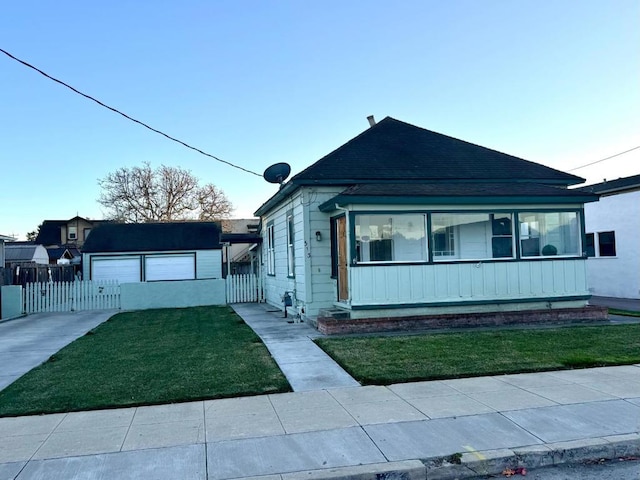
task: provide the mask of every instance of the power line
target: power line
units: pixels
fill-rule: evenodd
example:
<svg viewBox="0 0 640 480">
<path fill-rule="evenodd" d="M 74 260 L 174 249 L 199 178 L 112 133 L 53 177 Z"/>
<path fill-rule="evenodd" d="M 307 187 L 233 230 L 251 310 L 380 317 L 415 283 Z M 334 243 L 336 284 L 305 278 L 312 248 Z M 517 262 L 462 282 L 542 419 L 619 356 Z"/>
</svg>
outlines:
<svg viewBox="0 0 640 480">
<path fill-rule="evenodd" d="M 628 153 L 635 150 L 640 149 L 640 145 L 630 149 L 610 156 L 590 163 L 568 170 L 567 171 L 567 172 L 571 172 L 589 166 L 596 164 L 615 157 Z"/>
<path fill-rule="evenodd" d="M 110 110 L 122 116 L 131 121 L 136 123 L 181 145 L 213 159 L 217 161 L 228 165 L 232 167 L 254 175 L 262 177 L 260 174 L 227 161 L 221 159 L 198 148 L 192 146 L 178 139 L 152 127 L 147 124 L 132 117 L 100 101 L 93 97 L 78 90 L 72 86 L 50 75 L 25 61 L 18 58 L 1 48 L 0 51 L 12 59 L 34 70 L 49 79 L 96 103 L 101 106 Z"/>
</svg>

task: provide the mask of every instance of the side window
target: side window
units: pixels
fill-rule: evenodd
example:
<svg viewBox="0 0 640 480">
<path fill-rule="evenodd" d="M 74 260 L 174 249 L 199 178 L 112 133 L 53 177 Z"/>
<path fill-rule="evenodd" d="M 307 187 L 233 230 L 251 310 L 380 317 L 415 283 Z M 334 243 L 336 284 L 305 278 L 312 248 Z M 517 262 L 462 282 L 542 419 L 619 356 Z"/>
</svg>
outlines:
<svg viewBox="0 0 640 480">
<path fill-rule="evenodd" d="M 286 231 L 287 251 L 288 273 L 288 277 L 295 277 L 295 259 L 294 254 L 295 250 L 294 239 L 294 228 L 293 213 L 288 213 L 286 219 Z"/>
<path fill-rule="evenodd" d="M 587 257 L 595 257 L 595 250 L 594 233 L 587 233 L 586 236 L 586 251 Z"/>
<path fill-rule="evenodd" d="M 609 257 L 616 256 L 615 233 L 616 232 L 612 231 L 607 232 L 598 232 L 599 248 L 599 256 L 604 257 Z"/>
<path fill-rule="evenodd" d="M 274 228 L 273 224 L 267 225 L 267 240 L 266 245 L 267 255 L 267 274 L 273 276 L 275 275 L 275 245 Z"/>
</svg>

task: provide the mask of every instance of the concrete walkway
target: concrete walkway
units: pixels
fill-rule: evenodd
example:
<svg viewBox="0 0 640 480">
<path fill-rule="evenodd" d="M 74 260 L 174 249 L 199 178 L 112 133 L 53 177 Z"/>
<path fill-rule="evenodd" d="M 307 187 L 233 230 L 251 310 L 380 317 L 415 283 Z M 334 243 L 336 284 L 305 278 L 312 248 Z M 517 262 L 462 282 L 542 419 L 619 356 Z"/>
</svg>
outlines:
<svg viewBox="0 0 640 480">
<path fill-rule="evenodd" d="M 334 381 L 314 374 L 313 363 L 327 360 L 312 349 L 307 351 L 313 361 L 295 353 L 295 347 L 307 348 L 316 332 L 304 324 L 288 324 L 281 313 L 265 311 L 260 312 L 252 307 L 237 306 L 237 311 L 253 325 L 285 368 L 290 368 L 289 376 L 302 391 L 280 394 L 143 407 L 0 419 L 0 480 L 71 479 L 198 479 L 221 480 L 265 476 L 265 480 L 282 480 L 343 478 L 373 480 L 385 476 L 410 480 L 469 478 L 481 474 L 499 474 L 505 466 L 519 463 L 530 469 L 545 465 L 640 454 L 640 365 L 401 384 L 386 386 L 319 386 Z M 461 464 L 450 464 L 442 458 L 461 453 Z M 304 380 L 304 364 L 309 364 L 313 382 Z"/>
<path fill-rule="evenodd" d="M 311 340 L 322 336 L 318 331 L 306 323 L 301 322 L 297 323 L 291 318 L 285 319 L 281 311 L 266 304 L 250 303 L 232 305 L 232 307 L 255 332 L 259 335 L 291 385 L 294 392 L 329 389 L 330 388 L 359 386 L 358 382 L 347 373 L 330 357 Z"/>
<path fill-rule="evenodd" d="M 619 298 L 611 297 L 605 297 L 593 296 L 588 302 L 593 305 L 604 306 L 621 310 L 640 312 L 640 299 Z"/>
<path fill-rule="evenodd" d="M 16 319 L 0 322 L 0 391 L 24 374 L 47 360 L 51 356 L 65 346 L 114 315 L 118 311 L 93 311 L 46 313 L 34 314 Z"/>
</svg>

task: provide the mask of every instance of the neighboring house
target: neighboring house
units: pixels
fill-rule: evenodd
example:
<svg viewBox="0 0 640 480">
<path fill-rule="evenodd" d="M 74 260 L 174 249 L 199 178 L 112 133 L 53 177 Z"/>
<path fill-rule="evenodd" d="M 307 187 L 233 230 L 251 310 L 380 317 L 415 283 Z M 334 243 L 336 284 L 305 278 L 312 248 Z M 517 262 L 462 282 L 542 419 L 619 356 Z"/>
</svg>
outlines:
<svg viewBox="0 0 640 480">
<path fill-rule="evenodd" d="M 49 252 L 50 262 L 53 264 L 66 262 L 57 262 L 61 259 L 70 261 L 70 263 L 79 263 L 80 255 L 81 250 L 92 229 L 108 221 L 102 220 L 91 220 L 78 216 L 66 220 L 44 220 L 40 227 L 35 242 L 45 246 Z"/>
<path fill-rule="evenodd" d="M 10 242 L 15 241 L 15 238 L 9 236 L 1 235 L 0 236 L 0 267 L 4 267 L 5 263 L 5 242 Z"/>
<path fill-rule="evenodd" d="M 640 214 L 640 175 L 636 175 L 580 188 L 581 191 L 600 194 L 600 201 L 585 205 L 586 247 L 588 257 L 587 266 L 588 285 L 592 294 L 600 296 L 640 299 Z"/>
<path fill-rule="evenodd" d="M 252 219 L 230 219 L 221 221 L 223 231 L 221 241 L 225 247 L 223 250 L 223 267 L 224 277 L 228 274 L 240 274 L 257 273 L 258 269 L 258 262 L 257 258 L 258 254 L 257 247 L 261 242 L 262 238 L 258 233 L 259 223 L 259 219 L 254 218 Z"/>
<path fill-rule="evenodd" d="M 4 266 L 9 267 L 13 265 L 36 264 L 42 264 L 47 265 L 49 262 L 47 251 L 42 245 L 35 244 L 31 242 L 12 242 L 5 244 L 5 261 Z"/>
<path fill-rule="evenodd" d="M 83 278 L 94 280 L 116 280 L 120 283 L 157 281 L 162 280 L 186 280 L 222 278 L 221 266 L 222 262 L 220 238 L 221 230 L 218 222 L 173 222 L 167 223 L 125 224 L 105 223 L 95 228 L 83 247 Z"/>
<path fill-rule="evenodd" d="M 326 319 L 385 319 L 391 323 L 401 317 L 528 311 L 541 315 L 556 309 L 575 309 L 582 318 L 590 295 L 586 282 L 583 203 L 597 201 L 597 195 L 566 188 L 584 182 L 582 178 L 421 128 L 387 117 L 296 175 L 255 212 L 261 219 L 263 275 L 266 301 L 275 306 L 290 304 L 291 313 L 314 323 Z"/>
</svg>

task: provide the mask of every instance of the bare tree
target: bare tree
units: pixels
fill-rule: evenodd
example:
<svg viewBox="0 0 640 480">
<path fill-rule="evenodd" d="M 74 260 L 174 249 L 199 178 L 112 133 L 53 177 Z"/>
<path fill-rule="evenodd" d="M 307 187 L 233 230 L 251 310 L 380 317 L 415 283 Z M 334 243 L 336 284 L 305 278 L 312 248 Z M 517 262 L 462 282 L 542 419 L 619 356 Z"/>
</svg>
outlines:
<svg viewBox="0 0 640 480">
<path fill-rule="evenodd" d="M 198 180 L 190 171 L 177 167 L 170 167 L 163 165 L 154 170 L 146 161 L 142 167 L 122 168 L 108 174 L 97 182 L 103 190 L 97 202 L 107 209 L 107 216 L 115 220 L 131 223 L 162 222 L 185 220 L 219 220 L 229 217 L 233 209 L 231 202 L 227 199 L 223 191 L 211 184 L 200 186 Z"/>
</svg>

